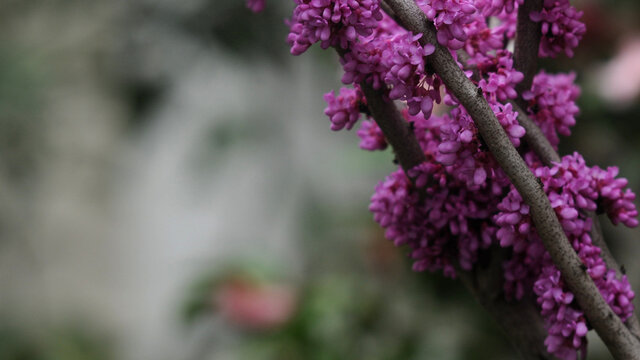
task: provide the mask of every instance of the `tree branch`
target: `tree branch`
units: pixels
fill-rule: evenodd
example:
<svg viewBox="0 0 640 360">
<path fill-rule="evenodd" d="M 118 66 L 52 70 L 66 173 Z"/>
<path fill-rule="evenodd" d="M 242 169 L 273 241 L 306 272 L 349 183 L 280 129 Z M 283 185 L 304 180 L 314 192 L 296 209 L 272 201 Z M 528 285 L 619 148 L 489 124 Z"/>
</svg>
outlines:
<svg viewBox="0 0 640 360">
<path fill-rule="evenodd" d="M 385 13 L 397 23 L 398 23 L 398 25 L 400 20 L 398 19 L 393 11 L 386 2 L 382 1 L 380 2 L 380 6 Z"/>
<path fill-rule="evenodd" d="M 523 73 L 524 77 L 522 81 L 516 85 L 516 90 L 519 95 L 516 101 L 509 101 L 518 113 L 518 120 L 520 125 L 524 127 L 526 132 L 524 138 L 525 141 L 546 166 L 552 166 L 551 162 L 557 162 L 561 161 L 560 157 L 540 129 L 526 114 L 527 103 L 520 97 L 523 92 L 530 90 L 532 85 L 533 79 L 537 71 L 537 64 L 539 47 L 541 36 L 540 22 L 533 22 L 530 18 L 530 13 L 536 11 L 541 11 L 543 4 L 543 0 L 525 0 L 523 4 L 518 8 L 517 21 L 517 26 L 514 50 L 514 69 Z"/>
<path fill-rule="evenodd" d="M 585 270 L 581 261 L 569 242 L 543 190 L 538 184 L 535 178 L 511 143 L 487 102 L 474 85 L 465 75 L 446 48 L 438 44 L 434 25 L 427 20 L 425 15 L 412 0 L 386 0 L 403 26 L 410 31 L 424 34 L 419 41 L 423 44 L 430 43 L 436 46 L 435 52 L 427 57 L 433 67 L 445 84 L 470 114 L 487 145 L 499 164 L 530 208 L 532 219 L 540 238 L 555 264 L 561 272 L 564 280 L 591 324 L 616 359 L 640 359 L 640 343 L 623 324 L 619 317 L 614 314 Z"/>
<path fill-rule="evenodd" d="M 510 102 L 513 108 L 518 114 L 517 119 L 520 125 L 524 127 L 526 132 L 523 138 L 528 145 L 546 166 L 552 166 L 552 162 L 560 162 L 561 158 L 552 146 L 547 138 L 541 130 L 526 114 L 526 113 L 519 105 L 516 101 L 511 100 Z"/>
<path fill-rule="evenodd" d="M 593 244 L 601 249 L 601 256 L 608 268 L 616 271 L 617 276 L 620 276 L 622 272 L 621 268 L 611 253 L 605 240 L 604 239 L 600 223 L 598 217 L 595 213 L 591 213 L 590 215 L 592 219 L 592 227 L 591 236 Z M 633 335 L 640 341 L 640 323 L 636 315 L 635 308 L 634 311 L 629 319 L 625 323 Z"/>
<path fill-rule="evenodd" d="M 518 19 L 514 53 L 514 68 L 523 73 L 524 79 L 515 87 L 519 95 L 531 89 L 532 82 L 536 72 L 539 47 L 541 37 L 540 24 L 530 20 L 530 12 L 541 11 L 543 4 L 542 0 L 525 0 L 523 5 L 518 10 Z M 526 132 L 524 139 L 531 149 L 535 152 L 545 165 L 552 166 L 551 162 L 559 162 L 560 158 L 540 129 L 526 114 L 520 106 L 526 108 L 527 104 L 520 96 L 516 101 L 509 101 L 518 113 L 518 122 L 525 128 Z M 591 213 L 593 227 L 591 232 L 592 242 L 602 250 L 601 255 L 608 268 L 615 269 L 618 276 L 620 276 L 620 268 L 605 242 L 597 215 Z M 640 339 L 640 323 L 635 315 L 635 310 L 631 317 L 627 320 L 626 324 L 635 337 Z"/>
<path fill-rule="evenodd" d="M 554 358 L 545 350 L 544 341 L 546 332 L 535 303 L 531 298 L 518 302 L 508 302 L 502 292 L 503 283 L 502 264 L 503 257 L 499 255 L 503 249 L 491 249 L 496 251 L 488 252 L 484 255 L 490 257 L 487 264 L 475 266 L 473 271 L 467 272 L 458 267 L 457 274 L 463 283 L 481 305 L 488 311 L 505 333 L 524 360 L 550 360 Z M 372 116 L 384 134 L 394 151 L 397 159 L 405 172 L 426 160 L 414 134 L 410 131 L 407 123 L 401 115 L 394 103 L 386 100 L 382 91 L 376 90 L 366 83 L 360 84 L 365 96 Z M 524 328 L 521 324 L 528 324 Z"/>
<path fill-rule="evenodd" d="M 537 64 L 539 47 L 541 36 L 541 22 L 533 22 L 530 18 L 530 12 L 539 11 L 543 8 L 543 0 L 525 0 L 523 4 L 518 8 L 516 36 L 514 50 L 514 68 L 522 72 L 525 78 L 515 86 L 517 93 L 521 95 L 525 91 L 530 90 L 534 76 L 537 71 Z M 521 103 L 521 106 L 526 106 Z"/>
<path fill-rule="evenodd" d="M 481 259 L 489 257 L 487 261 L 482 261 L 475 265 L 473 270 L 468 272 L 459 268 L 455 269 L 461 281 L 473 295 L 476 300 L 492 317 L 502 329 L 506 336 L 524 360 L 550 360 L 555 358 L 548 353 L 544 344 L 544 340 L 547 334 L 543 322 L 533 298 L 527 296 L 520 301 L 507 301 L 502 290 L 504 282 L 502 265 L 506 256 L 505 249 L 493 247 L 480 254 Z"/>
<path fill-rule="evenodd" d="M 499 256 L 502 249 L 496 249 L 483 255 L 489 257 L 488 264 L 475 266 L 473 271 L 467 272 L 458 267 L 457 274 L 463 283 L 476 299 L 492 316 L 507 335 L 514 346 L 525 360 L 550 360 L 554 358 L 546 351 L 544 344 L 546 333 L 543 323 L 533 299 L 528 298 L 518 302 L 508 302 L 502 293 L 503 279 L 502 268 L 503 256 Z M 375 90 L 369 85 L 365 83 L 360 84 L 366 97 L 372 116 L 385 135 L 394 150 L 398 161 L 406 173 L 411 168 L 426 160 L 414 134 L 410 132 L 408 125 L 392 101 L 385 101 L 382 91 Z M 524 328 L 521 324 L 528 324 Z"/>
<path fill-rule="evenodd" d="M 410 169 L 424 162 L 426 158 L 415 136 L 411 131 L 407 122 L 398 110 L 394 102 L 390 100 L 386 102 L 383 91 L 374 89 L 368 84 L 363 81 L 360 85 L 366 98 L 368 106 L 374 119 L 384 134 L 387 141 L 393 149 L 397 159 L 407 176 Z"/>
</svg>

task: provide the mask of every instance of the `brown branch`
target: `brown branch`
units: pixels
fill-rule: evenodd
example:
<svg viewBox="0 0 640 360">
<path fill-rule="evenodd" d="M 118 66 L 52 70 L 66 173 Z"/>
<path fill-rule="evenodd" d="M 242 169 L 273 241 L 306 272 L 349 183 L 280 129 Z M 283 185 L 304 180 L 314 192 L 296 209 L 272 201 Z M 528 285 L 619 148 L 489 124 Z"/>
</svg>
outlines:
<svg viewBox="0 0 640 360">
<path fill-rule="evenodd" d="M 523 4 L 518 8 L 517 21 L 517 26 L 514 50 L 514 69 L 523 73 L 524 77 L 522 81 L 516 85 L 516 90 L 519 95 L 531 89 L 533 79 L 537 70 L 537 64 L 539 47 L 541 36 L 540 22 L 535 22 L 530 19 L 530 13 L 536 11 L 541 11 L 543 4 L 543 0 L 525 0 Z M 561 161 L 560 157 L 541 130 L 526 114 L 527 104 L 520 96 L 516 101 L 510 101 L 512 105 L 519 115 L 518 118 L 520 125 L 524 127 L 526 132 L 524 138 L 525 141 L 546 166 L 551 166 L 553 162 L 557 162 Z"/>
<path fill-rule="evenodd" d="M 517 21 L 517 26 L 514 50 L 514 69 L 523 73 L 524 77 L 522 81 L 516 85 L 516 91 L 520 95 L 531 89 L 533 79 L 537 71 L 537 64 L 540 40 L 541 40 L 541 26 L 539 22 L 535 22 L 530 19 L 530 14 L 535 11 L 540 11 L 543 6 L 543 0 L 525 0 L 523 4 L 518 8 Z M 561 161 L 560 157 L 541 130 L 526 114 L 527 103 L 519 96 L 516 101 L 510 101 L 512 105 L 519 115 L 518 118 L 520 125 L 524 127 L 526 132 L 524 138 L 525 141 L 546 166 L 551 166 L 553 162 L 557 162 Z"/>
<path fill-rule="evenodd" d="M 515 86 L 518 94 L 522 94 L 525 91 L 530 90 L 534 76 L 537 71 L 537 65 L 539 46 L 541 35 L 541 22 L 533 22 L 530 18 L 530 13 L 534 11 L 540 11 L 543 6 L 543 0 L 525 0 L 523 4 L 518 8 L 516 36 L 514 50 L 514 68 L 522 72 L 525 78 Z M 526 105 L 520 104 L 524 107 Z"/>
<path fill-rule="evenodd" d="M 618 316 L 614 314 L 585 270 L 584 266 L 569 242 L 546 195 L 510 141 L 494 114 L 486 100 L 458 66 L 447 49 L 437 43 L 436 31 L 432 23 L 427 20 L 425 15 L 412 0 L 386 0 L 403 26 L 410 31 L 423 34 L 420 40 L 422 44 L 430 43 L 436 46 L 435 52 L 427 57 L 432 66 L 448 88 L 456 97 L 471 116 L 493 155 L 529 207 L 535 227 L 544 245 L 551 257 L 590 323 L 602 339 L 616 359 L 640 359 L 640 343 L 624 325 Z"/>
<path fill-rule="evenodd" d="M 504 282 L 502 265 L 506 257 L 506 250 L 501 248 L 493 247 L 479 254 L 482 261 L 477 263 L 472 271 L 467 271 L 457 268 L 457 273 L 461 281 L 473 295 L 477 301 L 492 317 L 502 329 L 508 339 L 524 360 L 550 360 L 555 358 L 548 353 L 544 344 L 544 340 L 547 334 L 539 311 L 533 298 L 526 297 L 519 301 L 507 301 L 502 290 Z"/>
<path fill-rule="evenodd" d="M 523 73 L 525 79 L 516 86 L 517 93 L 521 94 L 531 88 L 534 76 L 537 71 L 537 63 L 540 39 L 541 39 L 540 23 L 533 22 L 530 18 L 531 12 L 540 11 L 543 5 L 542 0 L 525 0 L 524 4 L 518 8 L 518 19 L 514 53 L 514 68 Z M 560 158 L 540 129 L 526 114 L 520 106 L 526 108 L 526 102 L 520 97 L 515 101 L 510 101 L 518 114 L 518 122 L 525 128 L 526 132 L 524 139 L 531 149 L 535 152 L 545 165 L 550 166 L 552 162 L 559 162 Z M 591 232 L 592 242 L 602 250 L 601 255 L 608 268 L 615 269 L 618 276 L 620 276 L 620 268 L 610 251 L 604 239 L 598 217 L 593 212 L 591 215 L 593 227 Z M 636 338 L 640 339 L 640 323 L 634 313 L 625 323 Z"/>
<path fill-rule="evenodd" d="M 496 251 L 488 252 L 484 255 L 491 257 L 485 266 L 479 265 L 474 267 L 473 271 L 468 272 L 458 268 L 457 273 L 462 282 L 474 296 L 480 305 L 488 311 L 505 333 L 513 345 L 525 360 L 549 360 L 554 359 L 548 353 L 544 345 L 544 339 L 547 333 L 534 301 L 530 298 L 519 302 L 508 302 L 502 292 L 504 278 L 502 272 L 503 249 L 491 249 Z M 382 91 L 376 90 L 366 83 L 361 83 L 371 114 L 395 152 L 398 161 L 406 173 L 410 169 L 426 159 L 418 144 L 414 134 L 408 130 L 408 125 L 392 101 L 386 101 Z M 528 324 L 524 328 L 521 324 Z"/>
<path fill-rule="evenodd" d="M 369 109 L 374 119 L 384 134 L 387 141 L 393 149 L 397 159 L 406 174 L 412 168 L 427 160 L 416 138 L 411 131 L 407 122 L 398 110 L 395 104 L 391 101 L 386 101 L 382 91 L 373 89 L 369 84 L 362 82 L 360 85 L 366 98 Z"/>
<path fill-rule="evenodd" d="M 507 335 L 509 339 L 525 360 L 549 360 L 553 358 L 548 354 L 544 345 L 544 340 L 546 333 L 543 323 L 534 301 L 529 298 L 519 302 L 508 302 L 502 292 L 503 281 L 502 264 L 504 259 L 501 255 L 503 249 L 496 249 L 483 255 L 490 257 L 488 264 L 475 266 L 473 271 L 468 272 L 458 268 L 456 272 L 463 283 L 480 303 L 492 316 Z M 359 84 L 364 92 L 373 118 L 381 129 L 393 149 L 400 164 L 406 172 L 413 167 L 425 160 L 424 154 L 419 147 L 414 134 L 409 131 L 408 125 L 392 101 L 386 101 L 382 91 L 375 90 L 365 83 Z M 528 324 L 524 328 L 521 324 Z"/>
<path fill-rule="evenodd" d="M 397 108 L 394 102 L 389 100 L 382 89 L 377 90 L 364 81 L 359 84 L 365 96 L 370 114 L 385 136 L 386 141 L 390 144 L 395 154 L 396 159 L 401 166 L 406 175 L 410 178 L 408 171 L 426 160 L 425 155 L 420 146 L 408 123 Z M 335 50 L 341 58 L 344 57 L 347 51 L 337 46 Z M 393 12 L 386 4 L 383 7 L 384 11 Z M 391 13 L 390 15 L 395 19 L 395 16 Z"/>
<path fill-rule="evenodd" d="M 592 226 L 591 237 L 594 245 L 601 249 L 601 256 L 608 268 L 616 271 L 617 276 L 620 276 L 622 272 L 621 268 L 609 249 L 607 244 L 604 239 L 600 223 L 598 217 L 595 213 L 591 213 L 590 215 L 592 219 Z M 635 309 L 630 318 L 625 323 L 633 335 L 640 341 L 640 323 L 636 315 Z"/>
<path fill-rule="evenodd" d="M 518 115 L 517 119 L 519 123 L 525 130 L 524 140 L 528 145 L 546 166 L 552 166 L 552 162 L 560 162 L 561 158 L 552 146 L 547 138 L 538 126 L 527 116 L 525 111 L 520 107 L 516 101 L 509 101 Z"/>
<path fill-rule="evenodd" d="M 399 19 L 398 19 L 393 11 L 386 2 L 382 1 L 381 0 L 380 6 L 387 15 L 395 21 L 395 22 L 399 24 Z"/>
<path fill-rule="evenodd" d="M 552 166 L 552 162 L 561 162 L 560 157 L 541 130 L 525 113 L 519 106 L 516 101 L 509 101 L 518 113 L 518 120 L 521 126 L 525 127 L 526 133 L 523 139 L 546 166 Z M 620 276 L 620 267 L 611 253 L 603 236 L 599 220 L 593 212 L 588 215 L 592 218 L 592 227 L 591 235 L 593 243 L 602 250 L 601 255 L 608 268 L 616 270 L 617 275 Z M 634 312 L 626 322 L 627 326 L 636 338 L 640 339 L 640 323 Z"/>
</svg>

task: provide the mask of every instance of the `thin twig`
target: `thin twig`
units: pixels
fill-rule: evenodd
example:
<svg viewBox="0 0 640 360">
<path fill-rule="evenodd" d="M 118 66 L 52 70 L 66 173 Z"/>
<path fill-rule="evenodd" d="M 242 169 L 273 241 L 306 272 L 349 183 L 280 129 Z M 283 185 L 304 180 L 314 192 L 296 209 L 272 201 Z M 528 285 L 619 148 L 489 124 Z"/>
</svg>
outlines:
<svg viewBox="0 0 640 360">
<path fill-rule="evenodd" d="M 438 44 L 435 27 L 427 19 L 425 15 L 412 0 L 387 0 L 388 4 L 406 29 L 415 33 L 423 33 L 419 41 L 423 44 L 430 43 L 436 46 L 435 52 L 427 57 L 435 70 L 447 87 L 456 97 L 471 116 L 492 153 L 524 200 L 530 207 L 531 216 L 537 231 L 544 245 L 589 321 L 616 359 L 640 359 L 640 343 L 624 325 L 618 316 L 614 314 L 585 270 L 581 261 L 569 242 L 546 195 L 510 141 L 486 100 L 478 91 L 476 87 L 465 75 L 446 48 Z"/>
</svg>

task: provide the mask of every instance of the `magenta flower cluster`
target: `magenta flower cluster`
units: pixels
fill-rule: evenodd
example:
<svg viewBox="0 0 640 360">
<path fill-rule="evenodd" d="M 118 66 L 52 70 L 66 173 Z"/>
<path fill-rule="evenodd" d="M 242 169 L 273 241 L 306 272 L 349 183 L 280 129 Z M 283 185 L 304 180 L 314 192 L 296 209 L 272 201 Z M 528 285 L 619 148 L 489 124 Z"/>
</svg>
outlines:
<svg viewBox="0 0 640 360">
<path fill-rule="evenodd" d="M 498 50 L 503 48 L 503 39 L 505 35 L 505 27 L 504 25 L 493 27 L 494 28 L 489 27 L 484 16 L 476 14 L 473 20 L 464 26 L 464 30 L 467 35 L 467 39 L 464 43 L 463 49 L 469 56 L 473 57 L 479 53 L 488 56 L 489 52 Z"/>
<path fill-rule="evenodd" d="M 407 119 L 413 123 L 414 131 L 428 160 L 410 171 L 408 175 L 414 179 L 415 186 L 401 170 L 396 171 L 379 184 L 371 200 L 370 210 L 374 213 L 374 219 L 386 230 L 385 235 L 397 245 L 408 245 L 412 250 L 410 255 L 414 260 L 414 271 L 431 271 L 442 270 L 446 276 L 454 277 L 456 273 L 454 263 L 459 264 L 462 269 L 470 270 L 477 259 L 479 250 L 488 248 L 494 241 L 498 228 L 492 217 L 496 213 L 498 202 L 509 182 L 492 157 L 484 148 L 472 120 L 463 108 L 459 107 L 442 116 L 431 115 L 429 119 L 404 113 Z M 508 105 L 498 111 L 508 112 Z"/>
<path fill-rule="evenodd" d="M 389 98 L 395 100 L 406 100 L 410 114 L 414 115 L 421 111 L 426 118 L 431 114 L 434 99 L 439 99 L 438 86 L 433 84 L 435 80 L 427 77 L 424 71 L 424 58 L 433 53 L 435 49 L 434 45 L 430 44 L 422 46 L 417 42 L 421 35 L 411 36 L 404 41 L 390 41 L 382 53 L 383 62 L 389 70 L 384 74 L 384 80 L 386 84 L 393 87 L 389 93 Z M 432 89 L 427 89 L 423 86 L 419 85 L 422 80 L 432 85 Z"/>
<path fill-rule="evenodd" d="M 503 102 L 509 99 L 514 99 L 518 96 L 515 90 L 515 85 L 523 80 L 524 75 L 513 68 L 512 54 L 508 51 L 504 50 L 498 50 L 493 54 L 488 56 L 478 52 L 474 57 L 469 60 L 469 64 L 476 66 L 480 75 L 484 75 L 478 83 L 478 85 L 484 92 L 492 94 L 498 100 Z"/>
<path fill-rule="evenodd" d="M 360 148 L 364 150 L 374 151 L 377 150 L 384 150 L 388 145 L 384 136 L 383 132 L 373 120 L 366 120 L 362 122 L 357 134 L 360 139 Z"/>
<path fill-rule="evenodd" d="M 439 43 L 452 49 L 456 50 L 462 48 L 467 37 L 463 27 L 474 19 L 472 15 L 478 11 L 471 0 L 421 0 L 417 3 L 423 9 L 429 20 L 432 20 L 437 30 L 437 38 Z"/>
<path fill-rule="evenodd" d="M 287 39 L 291 47 L 291 54 L 300 55 L 316 42 L 320 42 L 321 47 L 325 49 L 331 46 L 338 46 L 345 49 L 360 36 L 370 36 L 382 16 L 378 0 L 293 0 L 296 4 L 291 21 L 291 31 Z"/>
<path fill-rule="evenodd" d="M 570 128 L 574 126 L 576 122 L 575 116 L 579 113 L 579 109 L 575 103 L 580 94 L 580 88 L 574 84 L 575 78 L 575 73 L 550 75 L 542 71 L 534 77 L 531 90 L 527 91 L 522 94 L 523 98 L 528 101 L 530 114 L 532 118 L 540 127 L 553 146 L 557 148 L 559 141 L 558 134 L 568 136 L 571 134 Z"/>
<path fill-rule="evenodd" d="M 247 0 L 247 7 L 252 11 L 257 13 L 263 11 L 265 6 L 265 0 Z"/>
<path fill-rule="evenodd" d="M 430 201 L 421 201 L 421 194 L 401 170 L 395 171 L 376 187 L 376 191 L 372 198 L 369 208 L 374 214 L 374 219 L 385 228 L 385 236 L 397 245 L 407 245 L 412 249 L 410 256 L 414 259 L 413 270 L 418 271 L 431 271 L 442 270 L 445 276 L 454 277 L 456 273 L 454 262 L 458 262 L 463 269 L 470 270 L 477 259 L 478 251 L 491 245 L 496 229 L 488 223 L 471 219 L 485 219 L 489 216 L 491 207 L 495 205 L 495 197 L 483 191 L 469 191 L 463 186 L 457 186 L 458 182 L 448 178 L 445 167 L 434 162 L 421 164 L 410 173 L 422 187 Z"/>
<path fill-rule="evenodd" d="M 538 237 L 527 206 L 493 158 L 470 116 L 433 71 L 429 59 L 437 44 L 420 45 L 421 36 L 404 30 L 382 11 L 379 0 L 294 0 L 296 6 L 289 22 L 290 32 L 288 38 L 292 54 L 299 55 L 315 43 L 336 49 L 343 69 L 342 83 L 352 86 L 324 95 L 332 130 L 352 129 L 363 113 L 367 115 L 357 132 L 361 149 L 382 150 L 388 146 L 383 132 L 369 115 L 367 103 L 360 86 L 369 86 L 384 94 L 385 99 L 405 104 L 402 111 L 427 160 L 405 173 L 399 168 L 377 185 L 369 207 L 375 219 L 385 230 L 385 236 L 399 246 L 408 246 L 415 271 L 442 271 L 445 276 L 456 277 L 458 269 L 472 270 L 481 250 L 495 245 L 508 249 L 510 256 L 503 262 L 505 296 L 514 300 L 535 296 L 549 333 L 545 343 L 549 352 L 562 359 L 573 360 L 585 352 L 589 324 Z M 507 46 L 516 33 L 517 9 L 524 0 L 419 0 L 418 4 L 437 29 L 437 42 L 448 49 L 488 103 L 513 144 L 539 179 L 572 245 L 603 296 L 615 313 L 624 320 L 632 314 L 634 294 L 625 276 L 619 277 L 614 269 L 608 269 L 590 235 L 592 227 L 591 212 L 606 213 L 613 223 L 633 227 L 638 225 L 635 197 L 615 168 L 589 167 L 578 153 L 566 156 L 560 162 L 548 168 L 521 142 L 526 130 L 518 123 L 518 114 L 508 101 L 519 97 L 515 89 L 525 76 L 514 68 L 513 55 Z M 557 148 L 560 135 L 569 136 L 579 110 L 575 103 L 580 93 L 573 74 L 548 74 L 542 71 L 534 77 L 532 88 L 520 95 L 527 103 L 525 111 L 540 127 L 553 146 Z M 543 10 L 530 16 L 532 20 L 541 23 L 540 56 L 554 56 L 563 52 L 570 56 L 585 32 L 585 26 L 579 20 L 582 13 L 571 7 L 568 0 L 544 0 Z M 251 9 L 261 9 L 263 0 L 248 0 Z"/>
<path fill-rule="evenodd" d="M 324 95 L 324 98 L 327 103 L 324 113 L 328 116 L 331 122 L 331 129 L 335 131 L 345 129 L 350 130 L 361 116 L 361 111 L 367 107 L 366 100 L 359 86 L 355 84 L 354 88 L 341 87 L 338 96 L 332 91 Z M 374 121 L 369 119 L 362 122 L 357 133 L 361 140 L 360 145 L 362 149 L 371 151 L 378 150 L 384 150 L 387 146 L 386 140 L 382 131 Z"/>
<path fill-rule="evenodd" d="M 498 15 L 503 11 L 507 13 L 513 13 L 517 6 L 522 4 L 525 0 L 476 0 L 476 5 L 481 12 L 484 17 L 492 15 Z"/>
<path fill-rule="evenodd" d="M 531 14 L 531 19 L 542 23 L 542 38 L 539 50 L 539 55 L 543 57 L 554 57 L 558 54 L 564 52 L 568 57 L 573 57 L 573 49 L 575 49 L 582 38 L 586 31 L 586 25 L 579 20 L 584 14 L 572 7 L 569 0 L 544 0 L 542 11 Z"/>
<path fill-rule="evenodd" d="M 365 82 L 372 85 L 377 90 L 384 86 L 392 87 L 388 94 L 390 99 L 406 101 L 411 114 L 422 112 L 426 118 L 430 115 L 434 101 L 440 101 L 439 87 L 440 83 L 439 79 L 425 73 L 425 57 L 433 53 L 435 47 L 431 43 L 423 46 L 418 41 L 421 35 L 413 35 L 406 32 L 397 34 L 395 27 L 386 30 L 378 29 L 376 36 L 361 39 L 352 45 L 349 52 L 345 53 L 341 58 L 344 71 L 342 82 L 346 84 Z"/>
<path fill-rule="evenodd" d="M 328 105 L 324 112 L 329 118 L 331 122 L 331 130 L 337 131 L 345 128 L 349 131 L 360 117 L 360 106 L 366 106 L 366 102 L 360 88 L 356 86 L 355 88 L 341 88 L 337 97 L 333 91 L 332 91 L 324 95 L 324 99 Z"/>
<path fill-rule="evenodd" d="M 638 214 L 633 203 L 635 196 L 630 190 L 624 190 L 626 179 L 616 179 L 617 168 L 603 170 L 597 167 L 588 167 L 578 152 L 565 157 L 551 168 L 530 163 L 535 175 L 542 181 L 545 190 L 567 236 L 583 263 L 586 270 L 612 309 L 624 321 L 633 313 L 632 301 L 635 296 L 625 276 L 618 278 L 614 269 L 608 269 L 600 256 L 601 250 L 593 244 L 591 236 L 592 220 L 586 213 L 600 209 L 606 212 L 614 223 L 625 221 L 627 226 L 636 226 Z M 532 223 L 528 207 L 513 187 L 510 192 L 498 206 L 499 211 L 494 218 L 499 228 L 496 234 L 501 246 L 513 249 L 513 258 L 505 264 L 505 291 L 509 297 L 522 298 L 532 283 L 542 315 L 545 319 L 549 334 L 545 342 L 550 352 L 564 359 L 575 359 L 578 352 L 586 350 L 586 321 L 582 312 L 574 301 L 574 295 L 565 288 L 559 272 L 544 249 Z"/>
</svg>

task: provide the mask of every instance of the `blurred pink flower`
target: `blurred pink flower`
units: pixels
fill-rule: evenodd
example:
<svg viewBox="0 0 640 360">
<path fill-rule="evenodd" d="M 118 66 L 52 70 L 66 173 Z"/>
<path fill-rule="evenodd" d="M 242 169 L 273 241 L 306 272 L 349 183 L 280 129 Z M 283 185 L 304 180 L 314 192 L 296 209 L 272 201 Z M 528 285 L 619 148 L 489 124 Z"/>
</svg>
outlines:
<svg viewBox="0 0 640 360">
<path fill-rule="evenodd" d="M 628 105 L 637 97 L 640 92 L 640 36 L 636 35 L 623 43 L 616 56 L 607 63 L 601 68 L 597 77 L 597 90 L 602 97 L 607 101 L 615 105 L 622 106 Z"/>
<path fill-rule="evenodd" d="M 222 284 L 215 293 L 214 301 L 218 309 L 224 317 L 235 325 L 246 330 L 268 330 L 284 324 L 292 317 L 296 306 L 296 295 L 294 289 L 286 285 L 274 284 L 261 284 L 245 279 L 234 278 Z"/>
<path fill-rule="evenodd" d="M 263 11 L 265 6 L 265 0 L 247 0 L 246 6 L 252 11 L 256 13 Z"/>
</svg>

